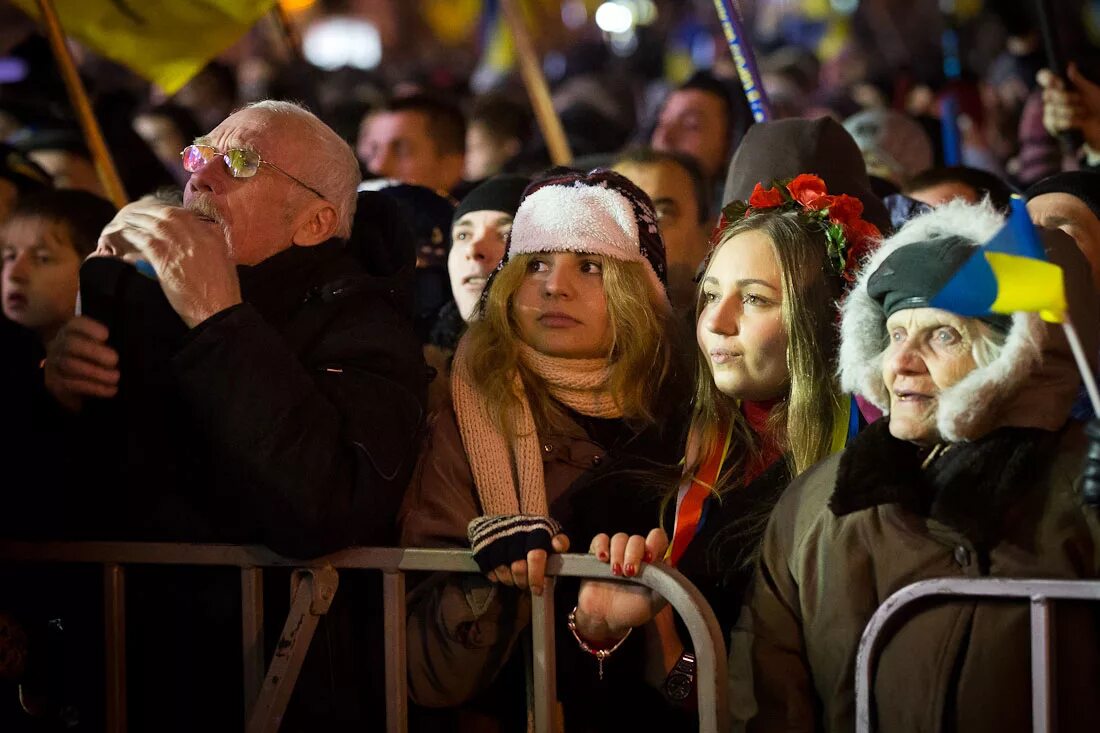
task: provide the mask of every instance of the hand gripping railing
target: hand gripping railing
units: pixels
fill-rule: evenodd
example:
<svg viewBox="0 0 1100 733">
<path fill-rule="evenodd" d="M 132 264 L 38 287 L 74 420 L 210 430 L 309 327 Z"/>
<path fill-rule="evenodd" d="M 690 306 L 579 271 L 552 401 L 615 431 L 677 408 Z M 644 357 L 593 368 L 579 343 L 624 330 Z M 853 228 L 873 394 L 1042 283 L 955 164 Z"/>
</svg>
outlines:
<svg viewBox="0 0 1100 733">
<path fill-rule="evenodd" d="M 383 577 L 387 730 L 393 733 L 407 731 L 405 571 L 481 573 L 469 551 L 389 548 L 351 548 L 310 562 L 284 558 L 261 546 L 89 542 L 67 543 L 0 542 L 0 562 L 54 562 L 103 564 L 104 570 L 107 695 L 107 731 L 122 733 L 126 730 L 125 623 L 125 565 L 137 564 L 240 567 L 241 575 L 245 708 L 249 712 L 246 726 L 248 733 L 275 732 L 286 708 L 320 616 L 327 612 L 339 585 L 338 569 L 381 569 Z M 646 565 L 629 581 L 610 575 L 609 566 L 588 555 L 552 555 L 548 561 L 544 595 L 532 597 L 534 719 L 537 733 L 552 732 L 556 695 L 555 625 L 553 599 L 554 577 L 580 577 L 639 583 L 661 594 L 681 616 L 691 637 L 697 661 L 697 696 L 700 732 L 713 733 L 727 730 L 725 645 L 716 618 L 702 594 L 679 572 L 662 564 Z M 279 645 L 264 676 L 263 567 L 295 567 L 293 599 Z"/>
<path fill-rule="evenodd" d="M 903 588 L 886 599 L 872 616 L 862 635 L 856 661 L 856 733 L 871 733 L 871 693 L 873 682 L 873 662 L 882 632 L 891 618 L 903 608 L 916 601 L 933 596 L 978 598 L 982 597 L 1030 599 L 1032 702 L 1033 732 L 1050 733 L 1054 730 L 1055 715 L 1051 702 L 1053 687 L 1053 653 L 1051 649 L 1051 600 L 1083 600 L 1100 601 L 1100 581 L 1031 579 L 971 578 L 943 578 L 917 582 Z"/>
</svg>

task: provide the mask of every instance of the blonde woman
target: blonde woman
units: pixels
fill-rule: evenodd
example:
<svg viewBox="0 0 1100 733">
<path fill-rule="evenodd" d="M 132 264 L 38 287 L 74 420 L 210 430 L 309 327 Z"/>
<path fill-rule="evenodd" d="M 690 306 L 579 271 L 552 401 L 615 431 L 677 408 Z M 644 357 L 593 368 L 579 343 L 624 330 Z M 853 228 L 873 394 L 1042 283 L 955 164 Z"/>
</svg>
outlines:
<svg viewBox="0 0 1100 733">
<path fill-rule="evenodd" d="M 836 382 L 837 304 L 859 261 L 878 236 L 877 228 L 861 219 L 862 204 L 847 195 L 830 196 L 819 177 L 804 174 L 766 189 L 758 184 L 750 199 L 727 206 L 700 282 L 697 307 L 698 362 L 695 391 L 682 478 L 663 504 L 662 526 L 645 536 L 606 532 L 595 536 L 589 550 L 612 564 L 612 573 L 631 577 L 648 558 L 663 558 L 690 578 L 707 597 L 726 633 L 735 621 L 768 516 L 779 495 L 792 478 L 845 445 L 861 424 L 858 411 Z M 663 692 L 669 703 L 687 703 L 692 695 L 695 656 L 665 602 L 640 586 L 588 581 L 582 583 L 573 625 L 580 640 L 592 646 L 608 646 L 640 626 L 648 639 L 647 678 L 651 686 Z"/>
<path fill-rule="evenodd" d="M 487 286 L 476 316 L 456 350 L 452 378 L 453 406 L 438 415 L 399 520 L 404 546 L 471 547 L 486 576 L 445 576 L 428 579 L 409 595 L 408 631 L 410 694 L 418 704 L 436 707 L 458 705 L 481 695 L 479 706 L 508 731 L 523 725 L 523 675 L 515 649 L 530 619 L 528 591 L 541 594 L 547 551 L 566 551 L 570 541 L 586 547 L 596 531 L 613 525 L 631 533 L 651 526 L 660 495 L 637 488 L 638 470 L 675 464 L 679 454 L 686 394 L 677 395 L 663 249 L 650 199 L 625 178 L 608 170 L 583 175 L 568 173 L 537 181 L 528 188 L 515 216 L 505 257 Z M 577 688 L 568 670 L 588 663 L 563 627 L 559 635 L 559 686 L 568 730 L 594 729 L 624 713 L 591 705 L 591 694 L 609 694 L 598 682 Z M 562 620 L 576 601 L 575 587 L 561 582 Z"/>
</svg>

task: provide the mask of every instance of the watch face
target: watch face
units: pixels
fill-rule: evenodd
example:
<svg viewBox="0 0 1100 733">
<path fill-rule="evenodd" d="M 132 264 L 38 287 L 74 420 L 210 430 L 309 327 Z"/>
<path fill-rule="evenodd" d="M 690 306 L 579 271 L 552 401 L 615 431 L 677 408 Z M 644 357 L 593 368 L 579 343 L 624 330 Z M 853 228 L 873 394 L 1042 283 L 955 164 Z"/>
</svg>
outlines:
<svg viewBox="0 0 1100 733">
<path fill-rule="evenodd" d="M 673 673 L 666 679 L 665 686 L 665 692 L 671 700 L 678 701 L 684 700 L 690 695 L 692 688 L 692 678 L 685 674 Z"/>
</svg>

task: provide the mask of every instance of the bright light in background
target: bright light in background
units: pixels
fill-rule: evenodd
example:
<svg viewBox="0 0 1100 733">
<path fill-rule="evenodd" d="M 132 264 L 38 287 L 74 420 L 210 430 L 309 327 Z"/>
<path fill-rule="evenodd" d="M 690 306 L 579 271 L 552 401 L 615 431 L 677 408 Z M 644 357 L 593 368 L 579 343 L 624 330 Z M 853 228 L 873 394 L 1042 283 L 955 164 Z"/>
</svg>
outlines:
<svg viewBox="0 0 1100 733">
<path fill-rule="evenodd" d="M 658 13 L 656 3 L 652 0 L 634 0 L 626 4 L 631 8 L 634 15 L 636 24 L 640 26 L 647 26 L 652 24 L 656 19 Z"/>
<path fill-rule="evenodd" d="M 544 56 L 543 63 L 543 71 L 548 79 L 555 82 L 561 80 L 565 75 L 568 69 L 567 60 L 564 54 L 557 51 L 550 51 Z"/>
<path fill-rule="evenodd" d="M 634 26 L 634 16 L 632 11 L 624 5 L 614 2 L 605 2 L 596 9 L 595 20 L 598 27 L 606 33 L 626 33 Z"/>
<path fill-rule="evenodd" d="M 570 29 L 576 29 L 581 27 L 587 22 L 588 16 L 586 7 L 583 0 L 568 0 L 561 5 L 561 12 L 563 24 Z"/>
<path fill-rule="evenodd" d="M 715 63 L 718 47 L 712 35 L 705 32 L 698 32 L 693 35 L 690 46 L 690 55 L 692 62 L 696 68 L 704 69 L 708 69 Z"/>
<path fill-rule="evenodd" d="M 309 63 L 324 69 L 334 69 L 346 66 L 363 69 L 373 69 L 380 63 L 382 56 L 382 45 L 380 36 L 374 25 L 362 19 L 339 16 L 331 16 L 310 26 L 303 35 L 303 54 Z"/>
<path fill-rule="evenodd" d="M 314 5 L 317 0 L 279 0 L 279 4 L 286 12 L 291 13 L 301 12 L 308 9 Z"/>
<path fill-rule="evenodd" d="M 637 35 L 633 30 L 622 33 L 615 33 L 611 34 L 611 46 L 613 53 L 621 57 L 627 57 L 634 53 L 638 48 L 639 42 Z"/>
<path fill-rule="evenodd" d="M 20 82 L 27 78 L 29 71 L 29 66 L 23 59 L 16 57 L 0 57 L 0 83 L 15 83 Z"/>
<path fill-rule="evenodd" d="M 833 10 L 840 14 L 849 15 L 853 14 L 858 7 L 859 3 L 859 0 L 830 0 L 830 4 Z"/>
</svg>

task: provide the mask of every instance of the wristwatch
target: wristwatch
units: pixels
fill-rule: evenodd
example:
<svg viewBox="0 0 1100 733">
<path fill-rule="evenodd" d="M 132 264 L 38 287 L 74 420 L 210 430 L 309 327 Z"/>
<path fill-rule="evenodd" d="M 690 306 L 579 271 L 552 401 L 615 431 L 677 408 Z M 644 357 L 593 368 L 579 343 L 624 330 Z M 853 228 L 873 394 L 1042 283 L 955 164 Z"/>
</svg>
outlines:
<svg viewBox="0 0 1100 733">
<path fill-rule="evenodd" d="M 666 678 L 664 685 L 664 694 L 672 702 L 680 703 L 687 699 L 693 692 L 696 673 L 696 659 L 693 653 L 684 651 Z"/>
</svg>

